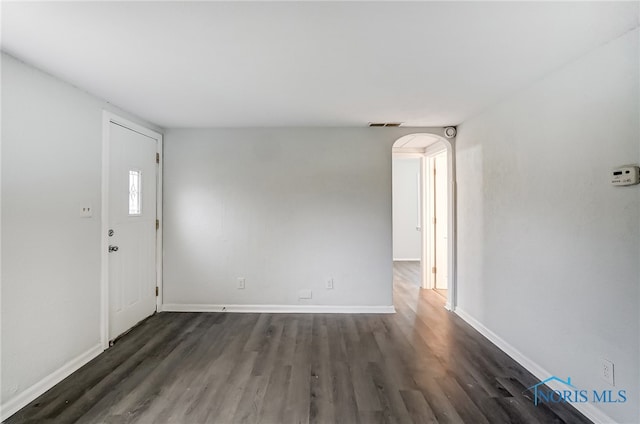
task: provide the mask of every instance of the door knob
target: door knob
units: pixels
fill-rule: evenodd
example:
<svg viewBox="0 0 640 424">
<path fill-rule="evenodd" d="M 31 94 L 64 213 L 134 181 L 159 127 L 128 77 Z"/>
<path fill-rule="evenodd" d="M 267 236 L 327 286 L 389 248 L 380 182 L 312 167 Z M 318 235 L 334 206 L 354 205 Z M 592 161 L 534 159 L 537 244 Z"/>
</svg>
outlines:
<svg viewBox="0 0 640 424">
<path fill-rule="evenodd" d="M 118 251 L 118 246 L 109 245 L 108 250 L 110 252 L 114 252 Z"/>
</svg>

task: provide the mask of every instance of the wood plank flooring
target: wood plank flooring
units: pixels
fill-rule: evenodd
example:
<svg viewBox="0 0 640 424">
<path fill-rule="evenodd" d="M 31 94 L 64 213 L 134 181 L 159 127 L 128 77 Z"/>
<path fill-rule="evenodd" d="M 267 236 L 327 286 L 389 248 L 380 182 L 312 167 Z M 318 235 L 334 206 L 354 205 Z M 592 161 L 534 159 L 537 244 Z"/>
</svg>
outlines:
<svg viewBox="0 0 640 424">
<path fill-rule="evenodd" d="M 432 291 L 418 289 L 413 283 L 404 281 L 399 272 L 395 274 L 394 297 L 397 313 L 385 315 L 178 313 L 160 313 L 149 318 L 123 337 L 111 348 L 8 419 L 7 423 L 310 423 L 590 423 L 568 404 L 534 406 L 526 388 L 538 382 L 535 378 L 460 319 L 443 308 L 444 300 Z"/>
<path fill-rule="evenodd" d="M 394 279 L 410 284 L 416 287 L 421 287 L 420 262 L 418 261 L 394 261 Z M 447 289 L 437 289 L 437 288 L 432 290 L 446 300 L 448 295 Z"/>
<path fill-rule="evenodd" d="M 420 261 L 393 261 L 394 271 L 394 281 L 399 281 L 416 287 L 420 287 Z"/>
</svg>

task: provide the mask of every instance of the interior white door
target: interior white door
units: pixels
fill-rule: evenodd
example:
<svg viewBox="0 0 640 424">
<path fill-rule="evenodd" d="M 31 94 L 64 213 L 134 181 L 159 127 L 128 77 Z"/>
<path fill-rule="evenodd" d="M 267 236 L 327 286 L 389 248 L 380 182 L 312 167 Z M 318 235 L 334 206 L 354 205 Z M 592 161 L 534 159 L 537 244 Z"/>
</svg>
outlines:
<svg viewBox="0 0 640 424">
<path fill-rule="evenodd" d="M 109 185 L 108 194 L 109 288 L 109 341 L 114 339 L 156 311 L 156 205 L 157 167 L 156 162 L 157 140 L 111 122 L 109 131 Z"/>
<path fill-rule="evenodd" d="M 434 181 L 434 196 L 435 228 L 434 235 L 436 275 L 435 282 L 435 288 L 440 289 L 447 289 L 448 267 L 448 260 L 447 256 L 448 250 L 447 236 L 448 232 L 448 213 L 447 178 L 447 153 L 444 152 L 435 156 L 434 161 L 435 176 Z"/>
</svg>

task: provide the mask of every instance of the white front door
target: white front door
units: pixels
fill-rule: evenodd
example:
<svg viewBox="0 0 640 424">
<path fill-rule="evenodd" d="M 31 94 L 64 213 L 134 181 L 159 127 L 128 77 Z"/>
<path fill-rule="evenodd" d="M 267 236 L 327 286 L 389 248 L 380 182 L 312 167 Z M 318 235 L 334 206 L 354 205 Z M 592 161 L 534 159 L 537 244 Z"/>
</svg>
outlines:
<svg viewBox="0 0 640 424">
<path fill-rule="evenodd" d="M 156 162 L 157 140 L 117 124 L 109 122 L 108 234 L 109 250 L 108 256 L 109 316 L 109 340 L 113 340 L 136 324 L 156 311 L 156 208 L 157 166 Z"/>
<path fill-rule="evenodd" d="M 435 259 L 436 269 L 435 288 L 440 289 L 447 289 L 448 269 L 448 263 L 447 259 L 448 247 L 447 237 L 448 231 L 448 207 L 447 184 L 447 153 L 443 152 L 435 157 L 434 163 L 435 169 L 434 194 L 435 226 Z"/>
</svg>

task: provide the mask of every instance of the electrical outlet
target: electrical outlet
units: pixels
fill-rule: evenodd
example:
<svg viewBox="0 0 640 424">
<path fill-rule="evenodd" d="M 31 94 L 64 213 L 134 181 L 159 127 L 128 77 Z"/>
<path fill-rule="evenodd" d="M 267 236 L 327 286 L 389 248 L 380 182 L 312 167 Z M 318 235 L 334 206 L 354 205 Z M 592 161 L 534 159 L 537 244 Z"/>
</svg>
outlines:
<svg viewBox="0 0 640 424">
<path fill-rule="evenodd" d="M 312 297 L 312 291 L 310 290 L 300 290 L 299 293 L 299 299 L 311 299 Z"/>
<path fill-rule="evenodd" d="M 607 382 L 612 386 L 614 386 L 614 364 L 606 359 L 601 359 L 600 364 L 600 374 L 602 379 Z"/>
<path fill-rule="evenodd" d="M 80 217 L 85 218 L 91 218 L 93 214 L 93 207 L 90 205 L 87 205 L 80 207 Z"/>
<path fill-rule="evenodd" d="M 334 287 L 334 282 L 333 278 L 329 278 L 326 282 L 325 285 L 326 289 L 333 289 Z"/>
<path fill-rule="evenodd" d="M 238 278 L 237 283 L 237 288 L 240 289 L 245 289 L 245 282 L 246 282 L 245 278 Z"/>
</svg>

